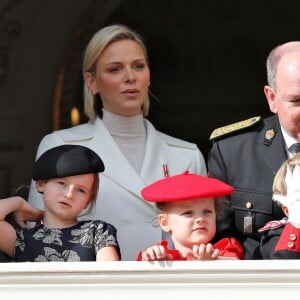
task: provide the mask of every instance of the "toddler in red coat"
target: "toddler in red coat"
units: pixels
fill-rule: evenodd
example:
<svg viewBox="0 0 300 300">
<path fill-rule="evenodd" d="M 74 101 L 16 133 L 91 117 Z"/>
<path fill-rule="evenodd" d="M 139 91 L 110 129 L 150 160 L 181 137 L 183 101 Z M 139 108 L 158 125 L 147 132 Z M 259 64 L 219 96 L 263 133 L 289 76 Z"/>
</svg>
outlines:
<svg viewBox="0 0 300 300">
<path fill-rule="evenodd" d="M 216 233 L 216 227 L 217 213 L 223 196 L 229 195 L 234 191 L 232 187 L 219 180 L 185 172 L 185 173 L 165 178 L 157 181 L 143 189 L 141 193 L 143 197 L 146 201 L 155 202 L 158 209 L 158 220 L 162 229 L 170 234 L 175 247 L 175 249 L 169 249 L 167 241 L 162 241 L 139 253 L 137 260 L 151 261 L 158 260 L 204 260 L 227 259 L 243 259 L 244 253 L 242 246 L 233 237 L 221 239 L 215 243 L 211 243 Z"/>
</svg>

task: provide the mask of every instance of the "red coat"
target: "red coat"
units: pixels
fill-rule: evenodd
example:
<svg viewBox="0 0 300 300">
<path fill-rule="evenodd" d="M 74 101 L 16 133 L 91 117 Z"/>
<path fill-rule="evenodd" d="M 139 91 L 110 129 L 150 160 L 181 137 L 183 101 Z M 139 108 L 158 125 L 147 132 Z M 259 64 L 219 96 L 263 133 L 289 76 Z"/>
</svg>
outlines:
<svg viewBox="0 0 300 300">
<path fill-rule="evenodd" d="M 264 233 L 263 234 L 260 245 L 262 255 L 263 259 L 300 259 L 300 228 L 297 228 L 283 219 L 279 221 L 273 221 L 268 223 L 259 231 Z"/>
<path fill-rule="evenodd" d="M 219 256 L 227 257 L 231 257 L 239 259 L 243 259 L 244 257 L 244 252 L 243 248 L 238 242 L 235 238 L 224 238 L 212 245 L 215 249 L 219 249 Z M 187 260 L 187 258 L 181 258 L 181 256 L 178 250 L 174 249 L 169 249 L 168 246 L 168 242 L 166 241 L 163 241 L 155 245 L 162 245 L 165 249 L 166 254 L 170 254 L 172 255 L 172 259 L 170 259 L 174 261 L 179 260 Z M 140 261 L 142 260 L 142 252 L 144 251 L 140 251 L 138 255 L 137 260 Z"/>
</svg>

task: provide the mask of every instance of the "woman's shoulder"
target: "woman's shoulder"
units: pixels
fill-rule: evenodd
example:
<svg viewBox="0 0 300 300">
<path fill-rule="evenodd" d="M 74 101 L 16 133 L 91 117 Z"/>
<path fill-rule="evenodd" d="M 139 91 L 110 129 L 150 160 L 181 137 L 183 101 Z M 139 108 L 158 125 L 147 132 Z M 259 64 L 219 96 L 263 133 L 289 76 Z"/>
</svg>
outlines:
<svg viewBox="0 0 300 300">
<path fill-rule="evenodd" d="M 162 132 L 158 131 L 158 133 L 163 140 L 168 144 L 172 146 L 182 147 L 184 148 L 195 149 L 193 150 L 198 149 L 197 145 L 195 143 L 189 142 L 180 138 L 174 137 Z"/>
<path fill-rule="evenodd" d="M 36 157 L 37 156 L 38 157 L 46 151 L 51 148 L 57 146 L 67 143 L 72 143 L 81 144 L 87 141 L 92 140 L 93 136 L 88 130 L 87 128 L 87 124 L 82 124 L 84 125 L 80 125 L 67 129 L 58 130 L 48 134 L 43 137 L 39 144 Z"/>
<path fill-rule="evenodd" d="M 94 137 L 95 133 L 95 128 L 98 127 L 98 123 L 101 122 L 94 121 L 96 122 L 89 122 L 68 128 L 64 129 L 56 130 L 51 133 L 44 136 L 42 140 L 42 143 L 55 142 L 55 140 L 65 143 L 79 142 L 91 140 Z"/>
<path fill-rule="evenodd" d="M 76 126 L 65 129 L 58 130 L 53 132 L 53 134 L 59 135 L 62 138 L 67 141 L 70 140 L 87 139 L 93 137 L 93 131 L 91 130 L 94 126 L 94 123 L 92 123 L 88 122 L 88 123 L 81 124 Z"/>
<path fill-rule="evenodd" d="M 172 136 L 166 133 L 160 131 L 156 129 L 152 123 L 149 120 L 145 119 L 145 124 L 148 132 L 149 130 L 153 135 L 157 134 L 167 145 L 183 148 L 194 149 L 192 150 L 198 149 L 197 145 L 195 143 L 189 142 L 183 139 Z"/>
</svg>

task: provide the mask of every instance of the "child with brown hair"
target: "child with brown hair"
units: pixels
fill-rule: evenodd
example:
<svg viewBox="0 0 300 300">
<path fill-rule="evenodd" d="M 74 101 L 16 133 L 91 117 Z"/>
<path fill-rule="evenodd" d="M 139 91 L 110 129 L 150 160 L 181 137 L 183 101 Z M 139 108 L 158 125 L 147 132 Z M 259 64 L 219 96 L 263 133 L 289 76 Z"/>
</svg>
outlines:
<svg viewBox="0 0 300 300">
<path fill-rule="evenodd" d="M 104 171 L 104 164 L 98 155 L 88 148 L 77 145 L 62 145 L 48 150 L 35 162 L 33 170 L 33 178 L 36 182 L 37 191 L 43 194 L 45 211 L 42 211 L 32 206 L 21 197 L 13 197 L 0 200 L 0 249 L 15 261 L 77 261 L 120 260 L 119 249 L 116 234 L 116 229 L 110 224 L 103 221 L 78 221 L 79 215 L 93 204 L 97 196 L 99 179 L 98 173 Z M 11 213 L 15 213 L 19 219 L 18 224 L 24 221 L 22 228 L 16 228 L 6 221 L 6 217 Z M 34 221 L 38 224 L 33 228 L 26 228 L 26 221 Z"/>
</svg>

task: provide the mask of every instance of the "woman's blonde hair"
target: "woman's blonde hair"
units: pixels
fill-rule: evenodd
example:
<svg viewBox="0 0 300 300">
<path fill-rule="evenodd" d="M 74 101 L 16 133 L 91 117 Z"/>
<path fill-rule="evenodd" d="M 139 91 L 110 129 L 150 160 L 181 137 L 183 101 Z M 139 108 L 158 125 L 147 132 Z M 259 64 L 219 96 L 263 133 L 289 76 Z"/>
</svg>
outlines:
<svg viewBox="0 0 300 300">
<path fill-rule="evenodd" d="M 108 45 L 110 45 L 112 42 L 124 40 L 130 40 L 134 41 L 140 45 L 144 53 L 145 58 L 148 64 L 148 59 L 147 50 L 143 41 L 140 35 L 125 25 L 116 24 L 110 26 L 104 27 L 94 34 L 87 46 L 84 53 L 83 61 L 83 65 L 82 69 L 83 77 L 86 72 L 90 72 L 94 74 L 96 70 L 96 65 L 99 58 Z M 99 99 L 99 95 L 93 95 L 87 85 L 84 81 L 84 109 L 85 113 L 93 122 L 99 113 L 97 107 L 98 101 L 102 101 Z M 142 109 L 144 117 L 148 115 L 150 103 L 149 97 L 148 95 L 144 101 Z"/>
<path fill-rule="evenodd" d="M 286 175 L 288 169 L 292 171 L 293 171 L 296 166 L 300 164 L 300 153 L 298 153 L 291 158 L 286 160 L 279 169 L 276 174 L 274 178 L 273 185 L 273 194 L 277 194 L 279 195 L 286 196 L 287 192 L 287 188 L 285 179 Z"/>
</svg>

